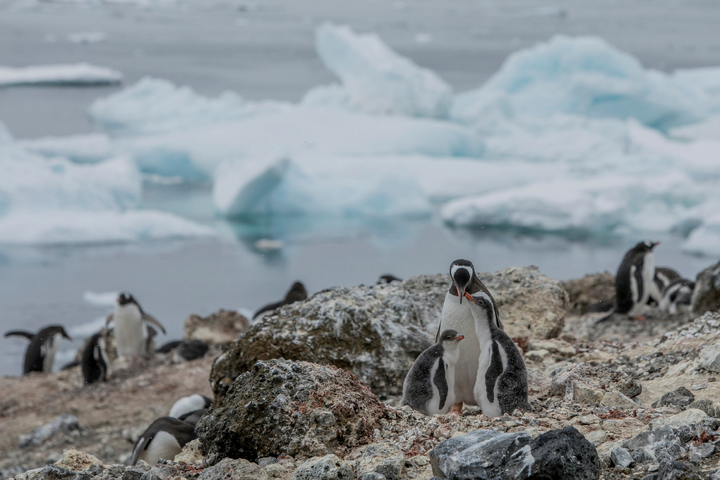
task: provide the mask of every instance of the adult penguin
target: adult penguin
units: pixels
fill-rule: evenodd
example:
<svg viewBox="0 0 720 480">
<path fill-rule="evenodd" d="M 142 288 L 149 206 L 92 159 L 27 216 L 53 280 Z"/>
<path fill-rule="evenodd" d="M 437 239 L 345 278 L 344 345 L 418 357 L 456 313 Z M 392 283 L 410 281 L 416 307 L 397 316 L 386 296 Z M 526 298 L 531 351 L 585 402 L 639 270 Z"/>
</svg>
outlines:
<svg viewBox="0 0 720 480">
<path fill-rule="evenodd" d="M 440 322 L 436 336 L 437 343 L 441 331 L 454 330 L 465 338 L 459 345 L 459 358 L 455 367 L 455 403 L 450 412 L 459 412 L 462 408 L 462 404 L 477 405 L 474 393 L 481 347 L 475 329 L 475 320 L 468 300 L 463 301 L 466 292 L 472 295 L 482 292 L 490 299 L 494 313 L 492 321 L 497 328 L 503 329 L 496 303 L 488 290 L 478 277 L 471 261 L 460 259 L 452 262 L 449 271 L 452 283 L 445 297 Z"/>
<path fill-rule="evenodd" d="M 6 332 L 4 337 L 17 336 L 30 340 L 30 344 L 26 351 L 24 362 L 23 374 L 27 374 L 33 372 L 38 372 L 51 373 L 55 357 L 58 347 L 60 339 L 65 338 L 72 341 L 62 325 L 52 325 L 43 328 L 36 335 L 26 331 L 15 330 Z"/>
<path fill-rule="evenodd" d="M 164 334 L 165 328 L 153 317 L 145 313 L 139 304 L 130 293 L 121 293 L 118 297 L 114 312 L 108 316 L 106 324 L 115 323 L 114 333 L 115 344 L 118 356 L 147 356 L 148 350 L 148 339 L 152 336 L 150 324 L 157 326 Z"/>
<path fill-rule="evenodd" d="M 654 285 L 655 271 L 655 262 L 653 249 L 659 242 L 642 241 L 626 253 L 615 277 L 616 295 L 614 309 L 595 323 L 602 322 L 610 318 L 613 314 L 617 313 L 639 318 L 643 306 L 647 304 L 651 289 Z"/>
</svg>

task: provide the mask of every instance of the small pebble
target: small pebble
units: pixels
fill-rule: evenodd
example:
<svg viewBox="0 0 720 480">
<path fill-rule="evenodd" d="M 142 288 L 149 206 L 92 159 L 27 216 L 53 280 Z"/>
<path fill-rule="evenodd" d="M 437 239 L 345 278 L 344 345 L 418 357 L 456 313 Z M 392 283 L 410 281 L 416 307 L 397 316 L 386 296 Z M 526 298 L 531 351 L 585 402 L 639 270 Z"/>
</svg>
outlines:
<svg viewBox="0 0 720 480">
<path fill-rule="evenodd" d="M 701 390 L 707 388 L 707 383 L 702 383 L 700 384 L 692 385 L 692 390 L 696 390 L 694 391 Z"/>
</svg>

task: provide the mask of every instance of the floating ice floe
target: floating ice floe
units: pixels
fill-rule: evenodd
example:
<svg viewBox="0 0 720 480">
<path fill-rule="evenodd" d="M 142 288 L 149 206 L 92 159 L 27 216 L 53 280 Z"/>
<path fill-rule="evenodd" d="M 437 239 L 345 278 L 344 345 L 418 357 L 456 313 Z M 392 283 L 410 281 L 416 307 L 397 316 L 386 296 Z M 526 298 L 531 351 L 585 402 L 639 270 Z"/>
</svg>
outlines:
<svg viewBox="0 0 720 480">
<path fill-rule="evenodd" d="M 442 118 L 446 117 L 452 100 L 452 88 L 434 72 L 416 65 L 408 59 L 399 55 L 388 47 L 374 34 L 357 35 L 349 27 L 324 24 L 316 29 L 316 51 L 327 68 L 340 78 L 342 85 L 321 86 L 312 90 L 305 96 L 303 103 L 314 106 L 333 105 L 379 113 Z"/>
<path fill-rule="evenodd" d="M 214 235 L 212 230 L 169 213 L 137 209 L 141 195 L 141 176 L 134 162 L 126 157 L 116 157 L 94 165 L 77 165 L 63 158 L 44 158 L 28 151 L 16 144 L 8 134 L 0 134 L 0 243 L 30 244 L 129 242 L 170 238 Z M 0 132 L 5 131 L 0 123 Z"/>
<path fill-rule="evenodd" d="M 85 86 L 108 85 L 122 83 L 122 73 L 108 68 L 94 66 L 86 63 L 65 65 L 49 65 L 22 67 L 17 68 L 0 66 L 0 87 L 7 87 L 17 85 L 54 85 Z"/>
<path fill-rule="evenodd" d="M 96 163 L 114 156 L 112 145 L 108 136 L 101 133 L 95 134 L 77 135 L 62 137 L 46 137 L 28 140 L 18 140 L 18 145 L 28 151 L 48 157 L 64 157 L 76 163 Z"/>
<path fill-rule="evenodd" d="M 108 35 L 104 32 L 100 32 L 90 31 L 88 32 L 76 32 L 67 34 L 66 38 L 69 42 L 79 44 L 86 44 L 97 43 L 105 41 Z"/>
<path fill-rule="evenodd" d="M 661 72 L 646 69 L 632 56 L 616 49 L 603 40 L 595 37 L 577 37 L 555 36 L 548 42 L 511 54 L 497 73 L 478 89 L 458 95 L 453 103 L 450 117 L 470 124 L 481 119 L 488 107 L 504 99 L 517 114 L 541 117 L 559 113 L 565 113 L 591 117 L 601 117 L 622 119 L 634 118 L 651 127 L 663 129 L 694 122 L 703 119 L 708 113 L 707 94 L 692 81 L 679 81 Z"/>
</svg>

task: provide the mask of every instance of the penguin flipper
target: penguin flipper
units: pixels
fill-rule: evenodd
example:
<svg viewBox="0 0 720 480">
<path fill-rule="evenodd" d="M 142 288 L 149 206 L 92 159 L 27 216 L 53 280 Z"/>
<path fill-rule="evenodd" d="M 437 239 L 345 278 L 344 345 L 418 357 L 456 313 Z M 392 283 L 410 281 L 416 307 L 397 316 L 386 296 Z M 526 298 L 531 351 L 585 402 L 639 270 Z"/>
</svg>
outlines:
<svg viewBox="0 0 720 480">
<path fill-rule="evenodd" d="M 4 334 L 4 337 L 16 336 L 25 338 L 29 340 L 33 339 L 35 335 L 29 332 L 25 331 L 17 330 L 13 330 L 15 331 L 9 331 Z"/>
<path fill-rule="evenodd" d="M 133 450 L 133 453 L 129 465 L 132 466 L 136 465 L 139 458 L 143 451 L 147 449 L 155 434 L 154 432 L 150 433 L 144 432 L 142 436 L 138 440 Z"/>
<path fill-rule="evenodd" d="M 164 333 L 162 334 L 166 334 L 166 331 L 159 321 L 150 315 L 143 313 L 143 317 L 142 315 L 143 320 L 156 326 Z"/>
<path fill-rule="evenodd" d="M 107 316 L 106 321 L 106 326 L 110 324 L 110 323 L 114 321 L 114 317 L 113 313 L 111 313 Z"/>
<path fill-rule="evenodd" d="M 601 323 L 609 319 L 616 313 L 616 309 L 614 309 L 594 323 L 596 325 Z"/>
</svg>

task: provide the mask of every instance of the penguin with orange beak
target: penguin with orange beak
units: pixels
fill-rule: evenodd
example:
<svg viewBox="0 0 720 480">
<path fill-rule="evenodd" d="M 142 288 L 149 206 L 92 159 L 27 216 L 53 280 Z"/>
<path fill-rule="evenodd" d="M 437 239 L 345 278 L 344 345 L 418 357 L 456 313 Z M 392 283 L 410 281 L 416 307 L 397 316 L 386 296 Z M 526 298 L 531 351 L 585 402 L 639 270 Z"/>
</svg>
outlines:
<svg viewBox="0 0 720 480">
<path fill-rule="evenodd" d="M 416 360 L 406 377 L 403 387 L 403 396 L 401 405 L 408 405 L 412 408 L 426 415 L 444 414 L 449 412 L 455 401 L 455 365 L 459 357 L 459 342 L 465 338 L 454 330 L 445 330 L 441 334 L 437 343 L 424 351 Z"/>
</svg>

